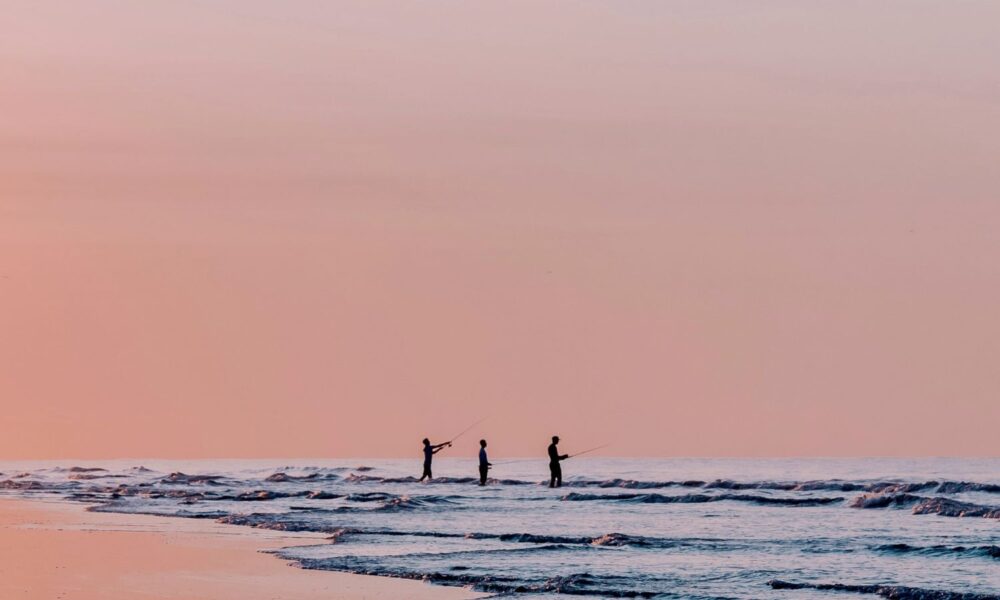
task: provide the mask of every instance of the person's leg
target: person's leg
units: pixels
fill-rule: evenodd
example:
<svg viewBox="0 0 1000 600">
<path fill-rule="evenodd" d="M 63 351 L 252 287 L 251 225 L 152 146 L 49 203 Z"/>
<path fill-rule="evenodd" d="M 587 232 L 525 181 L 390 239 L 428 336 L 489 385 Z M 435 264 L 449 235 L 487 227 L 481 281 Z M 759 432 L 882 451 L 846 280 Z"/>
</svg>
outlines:
<svg viewBox="0 0 1000 600">
<path fill-rule="evenodd" d="M 485 486 L 487 481 L 488 473 L 488 466 L 480 466 L 479 469 L 480 477 L 480 481 L 479 486 Z"/>
<path fill-rule="evenodd" d="M 555 470 L 555 487 L 561 487 L 562 481 L 561 465 L 556 465 Z"/>
<path fill-rule="evenodd" d="M 430 465 L 425 464 L 423 468 L 423 472 L 421 477 L 419 481 L 422 482 L 425 478 L 427 479 L 432 478 L 431 470 Z"/>
<path fill-rule="evenodd" d="M 557 466 L 550 464 L 550 483 L 549 487 L 552 488 L 556 487 L 555 483 L 556 481 L 556 472 Z"/>
</svg>

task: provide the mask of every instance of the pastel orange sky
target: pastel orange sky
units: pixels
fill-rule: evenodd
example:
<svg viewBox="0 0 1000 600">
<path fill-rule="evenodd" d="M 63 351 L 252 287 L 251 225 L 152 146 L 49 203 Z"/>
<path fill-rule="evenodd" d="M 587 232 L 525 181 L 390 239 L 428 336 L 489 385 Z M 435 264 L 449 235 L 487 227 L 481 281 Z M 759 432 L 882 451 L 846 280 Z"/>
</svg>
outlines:
<svg viewBox="0 0 1000 600">
<path fill-rule="evenodd" d="M 608 454 L 629 456 L 998 455 L 1000 407 L 1000 3 L 969 1 L 513 1 L 14 1 L 5 2 L 0 26 L 0 458 L 416 456 L 421 437 L 445 438 L 481 417 L 495 456 L 540 454 L 554 432 L 570 450 L 612 441 Z"/>
</svg>

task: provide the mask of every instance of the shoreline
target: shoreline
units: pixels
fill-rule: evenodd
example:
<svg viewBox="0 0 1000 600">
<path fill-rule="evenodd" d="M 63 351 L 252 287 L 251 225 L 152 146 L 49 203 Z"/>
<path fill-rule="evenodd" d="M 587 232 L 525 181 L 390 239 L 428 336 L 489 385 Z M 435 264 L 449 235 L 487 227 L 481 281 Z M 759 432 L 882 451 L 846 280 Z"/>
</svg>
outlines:
<svg viewBox="0 0 1000 600">
<path fill-rule="evenodd" d="M 464 588 L 435 586 L 418 581 L 338 572 L 301 569 L 265 551 L 298 544 L 327 543 L 327 535 L 250 529 L 208 520 L 87 511 L 84 505 L 49 500 L 0 497 L 0 588 L 0 597 L 44 600 L 175 600 L 212 599 L 269 600 L 292 598 L 299 600 L 386 600 L 400 598 L 419 600 L 466 600 L 486 596 Z"/>
</svg>

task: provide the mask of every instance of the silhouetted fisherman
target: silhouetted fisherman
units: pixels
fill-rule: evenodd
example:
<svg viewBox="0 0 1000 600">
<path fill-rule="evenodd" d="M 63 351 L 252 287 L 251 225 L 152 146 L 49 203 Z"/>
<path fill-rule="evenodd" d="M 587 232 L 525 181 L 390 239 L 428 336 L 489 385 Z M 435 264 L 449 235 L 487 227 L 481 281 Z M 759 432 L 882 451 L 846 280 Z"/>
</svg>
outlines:
<svg viewBox="0 0 1000 600">
<path fill-rule="evenodd" d="M 559 455 L 557 445 L 561 439 L 557 436 L 552 436 L 552 442 L 548 447 L 548 454 L 550 461 L 549 465 L 551 475 L 550 488 L 561 487 L 562 479 L 562 475 L 560 461 L 567 459 L 570 455 Z"/>
<path fill-rule="evenodd" d="M 488 472 L 492 464 L 488 460 L 486 449 L 487 445 L 487 441 L 483 438 L 480 442 L 479 461 L 480 486 L 485 486 L 487 481 Z"/>
<path fill-rule="evenodd" d="M 433 479 L 431 468 L 433 455 L 440 451 L 442 449 L 447 446 L 451 446 L 451 442 L 445 442 L 440 444 L 432 445 L 426 437 L 423 441 L 423 450 L 424 456 L 423 473 L 419 481 L 421 482 L 425 479 Z"/>
</svg>

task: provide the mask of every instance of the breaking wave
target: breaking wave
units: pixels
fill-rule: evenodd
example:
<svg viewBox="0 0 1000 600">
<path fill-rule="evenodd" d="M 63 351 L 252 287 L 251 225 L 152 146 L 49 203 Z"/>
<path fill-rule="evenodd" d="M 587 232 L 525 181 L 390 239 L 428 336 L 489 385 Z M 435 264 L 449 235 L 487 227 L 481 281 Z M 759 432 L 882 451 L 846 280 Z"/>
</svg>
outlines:
<svg viewBox="0 0 1000 600">
<path fill-rule="evenodd" d="M 803 498 L 781 497 L 740 494 L 691 494 L 675 496 L 652 493 L 640 494 L 593 494 L 571 493 L 563 497 L 563 501 L 614 501 L 645 504 L 678 503 L 704 503 L 724 501 L 746 502 L 763 505 L 798 506 L 818 506 L 842 502 L 845 498 L 839 497 L 813 497 Z"/>
<path fill-rule="evenodd" d="M 856 497 L 850 502 L 849 506 L 853 508 L 869 509 L 872 508 L 903 507 L 910 506 L 922 500 L 923 497 L 906 493 L 898 494 L 890 493 L 886 494 L 882 493 L 874 493 L 872 494 L 866 494 Z"/>
<path fill-rule="evenodd" d="M 422 572 L 402 567 L 382 567 L 358 556 L 333 559 L 317 559 L 301 558 L 295 560 L 300 567 L 312 570 L 329 570 L 410 579 L 417 579 L 442 585 L 470 587 L 479 592 L 502 595 L 517 594 L 559 594 L 608 598 L 654 598 L 661 593 L 647 590 L 629 589 L 630 578 L 609 576 L 596 576 L 589 573 L 575 573 L 536 580 L 525 580 L 506 576 L 469 574 L 458 572 Z M 524 550 L 495 551 L 491 554 L 558 551 L 563 548 L 557 544 Z"/>
<path fill-rule="evenodd" d="M 917 554 L 931 556 L 966 556 L 991 558 L 1000 560 L 1000 546 L 994 545 L 972 546 L 950 546 L 946 545 L 924 546 L 915 546 L 904 543 L 876 545 L 873 550 L 881 552 L 896 554 Z"/>
<path fill-rule="evenodd" d="M 813 589 L 817 590 L 847 592 L 878 595 L 891 600 L 1000 600 L 1000 595 L 965 592 L 957 592 L 890 585 L 858 585 L 835 583 L 798 583 L 774 579 L 767 582 L 773 589 L 786 590 Z"/>
<path fill-rule="evenodd" d="M 950 517 L 981 517 L 995 519 L 1000 519 L 1000 508 L 980 505 L 943 498 L 928 498 L 923 500 L 913 508 L 913 514 L 935 514 Z"/>
<path fill-rule="evenodd" d="M 188 475 L 181 472 L 175 472 L 160 480 L 161 483 L 168 484 L 195 485 L 199 484 L 212 485 L 221 485 L 222 476 L 218 475 Z"/>
<path fill-rule="evenodd" d="M 901 494 L 867 494 L 856 497 L 849 503 L 850 507 L 863 509 L 897 507 L 913 507 L 912 514 L 933 514 L 949 517 L 978 517 L 1000 519 L 1000 507 L 987 506 L 940 497 L 924 497 L 903 493 Z"/>
</svg>

